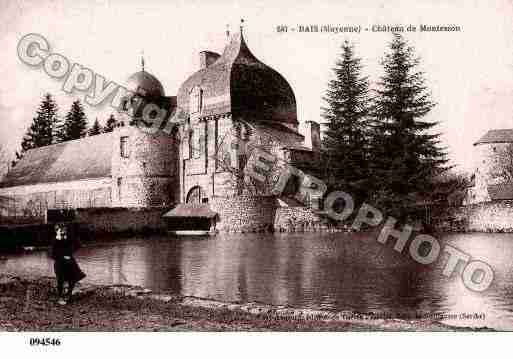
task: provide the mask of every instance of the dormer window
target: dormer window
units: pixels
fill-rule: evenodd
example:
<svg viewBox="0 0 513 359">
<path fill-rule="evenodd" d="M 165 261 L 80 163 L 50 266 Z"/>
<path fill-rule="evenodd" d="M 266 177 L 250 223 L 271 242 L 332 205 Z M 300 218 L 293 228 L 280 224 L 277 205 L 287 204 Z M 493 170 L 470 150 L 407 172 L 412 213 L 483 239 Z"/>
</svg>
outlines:
<svg viewBox="0 0 513 359">
<path fill-rule="evenodd" d="M 189 106 L 190 112 L 191 114 L 196 113 L 200 113 L 202 109 L 202 103 L 203 91 L 200 87 L 196 86 L 191 90 L 189 101 L 190 101 Z"/>
</svg>

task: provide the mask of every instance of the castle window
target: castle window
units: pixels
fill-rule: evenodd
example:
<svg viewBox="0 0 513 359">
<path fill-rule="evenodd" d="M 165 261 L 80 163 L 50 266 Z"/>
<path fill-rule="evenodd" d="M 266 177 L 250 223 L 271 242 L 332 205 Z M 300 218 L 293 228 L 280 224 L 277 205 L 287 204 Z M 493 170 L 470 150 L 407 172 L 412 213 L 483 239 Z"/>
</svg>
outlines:
<svg viewBox="0 0 513 359">
<path fill-rule="evenodd" d="M 120 138 L 120 156 L 123 158 L 129 158 L 130 153 L 129 152 L 129 137 L 127 136 L 123 136 L 121 137 Z"/>
<path fill-rule="evenodd" d="M 117 182 L 118 196 L 118 200 L 121 201 L 122 195 L 122 178 L 120 177 L 121 178 L 117 178 Z"/>
<path fill-rule="evenodd" d="M 207 126 L 206 122 L 200 125 L 200 134 L 198 137 L 198 157 L 202 157 L 206 155 L 207 150 L 206 145 L 207 147 L 207 139 L 206 132 Z"/>
<path fill-rule="evenodd" d="M 121 107 L 123 111 L 127 111 L 129 110 L 128 99 L 126 98 L 124 98 L 121 103 Z"/>
<path fill-rule="evenodd" d="M 189 107 L 190 113 L 197 113 L 201 112 L 202 108 L 202 103 L 203 91 L 200 87 L 196 86 L 191 90 L 190 94 L 189 103 Z"/>
<path fill-rule="evenodd" d="M 200 158 L 201 153 L 201 149 L 202 143 L 201 145 L 202 137 L 200 131 L 196 130 L 194 131 L 193 142 L 193 158 Z"/>
<path fill-rule="evenodd" d="M 189 133 L 188 140 L 188 154 L 187 158 L 189 158 L 189 159 L 193 157 L 194 148 L 193 138 L 194 140 L 194 131 L 191 130 Z"/>
</svg>

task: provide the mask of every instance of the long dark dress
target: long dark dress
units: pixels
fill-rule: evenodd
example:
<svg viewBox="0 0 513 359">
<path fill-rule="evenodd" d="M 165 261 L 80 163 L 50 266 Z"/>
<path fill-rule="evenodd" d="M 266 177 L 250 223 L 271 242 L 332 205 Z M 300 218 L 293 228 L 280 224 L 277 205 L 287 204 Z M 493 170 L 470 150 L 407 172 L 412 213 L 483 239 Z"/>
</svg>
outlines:
<svg viewBox="0 0 513 359">
<path fill-rule="evenodd" d="M 73 256 L 73 253 L 78 245 L 71 240 L 66 239 L 64 240 L 56 240 L 51 247 L 51 256 L 54 260 L 54 268 L 57 278 L 66 282 L 75 283 L 83 279 L 86 275 L 80 268 Z M 69 259 L 63 258 L 65 257 L 69 257 Z"/>
</svg>

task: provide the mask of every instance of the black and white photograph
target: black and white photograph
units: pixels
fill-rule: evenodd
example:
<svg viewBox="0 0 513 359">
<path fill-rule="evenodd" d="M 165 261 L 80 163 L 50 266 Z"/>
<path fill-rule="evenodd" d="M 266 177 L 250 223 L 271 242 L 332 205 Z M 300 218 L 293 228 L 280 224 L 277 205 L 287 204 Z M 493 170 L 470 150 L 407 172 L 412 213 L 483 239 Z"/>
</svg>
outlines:
<svg viewBox="0 0 513 359">
<path fill-rule="evenodd" d="M 178 331 L 188 343 L 179 355 L 194 356 L 195 349 L 223 353 L 229 342 L 242 340 L 237 357 L 246 356 L 250 344 L 258 351 L 284 333 L 311 355 L 339 355 L 313 351 L 316 341 L 331 337 L 335 346 L 349 346 L 355 333 L 367 333 L 357 345 L 364 347 L 392 332 L 402 340 L 442 332 L 444 338 L 472 333 L 468 346 L 513 330 L 513 0 L 318 1 L 154 0 L 1 0 L 0 11 L 0 346 L 11 344 L 32 353 L 81 352 L 108 333 L 118 344 L 144 346 L 144 339 L 167 342 L 166 352 L 179 343 Z M 217 346 L 201 345 L 203 334 L 208 336 Z"/>
</svg>

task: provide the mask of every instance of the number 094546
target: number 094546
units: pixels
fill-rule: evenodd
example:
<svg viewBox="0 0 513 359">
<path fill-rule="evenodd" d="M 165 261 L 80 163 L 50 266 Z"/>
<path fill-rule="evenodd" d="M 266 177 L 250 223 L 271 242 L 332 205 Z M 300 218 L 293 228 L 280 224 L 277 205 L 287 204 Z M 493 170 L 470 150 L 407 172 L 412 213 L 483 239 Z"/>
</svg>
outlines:
<svg viewBox="0 0 513 359">
<path fill-rule="evenodd" d="M 30 338 L 29 342 L 31 346 L 60 346 L 62 341 L 58 338 Z"/>
</svg>

